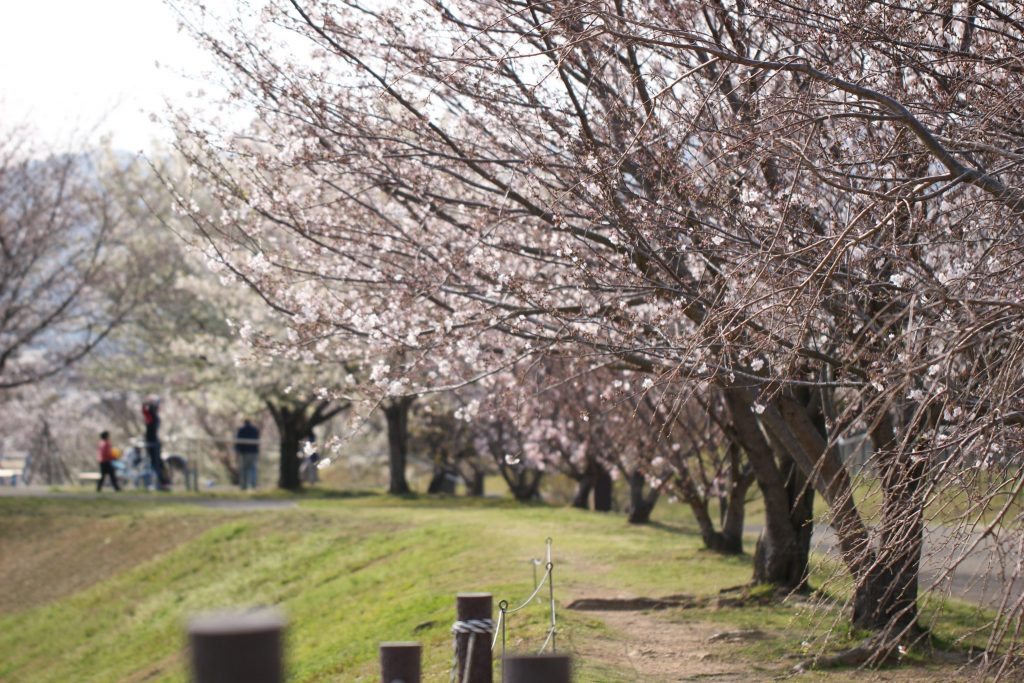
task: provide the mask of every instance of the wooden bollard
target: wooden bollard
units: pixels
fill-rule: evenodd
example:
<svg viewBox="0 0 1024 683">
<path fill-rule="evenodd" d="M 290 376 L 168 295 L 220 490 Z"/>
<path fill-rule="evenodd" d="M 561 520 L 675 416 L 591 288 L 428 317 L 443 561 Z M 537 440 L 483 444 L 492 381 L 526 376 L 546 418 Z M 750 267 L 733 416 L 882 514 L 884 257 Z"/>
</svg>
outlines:
<svg viewBox="0 0 1024 683">
<path fill-rule="evenodd" d="M 457 620 L 454 626 L 456 663 L 456 682 L 461 683 L 492 683 L 493 679 L 491 644 L 494 629 L 493 618 L 493 601 L 491 593 L 459 593 L 457 597 Z M 466 675 L 468 669 L 468 679 Z"/>
<path fill-rule="evenodd" d="M 503 661 L 502 675 L 503 683 L 570 683 L 572 676 L 571 658 L 567 654 L 541 654 L 539 655 L 514 655 L 506 656 Z"/>
<path fill-rule="evenodd" d="M 421 683 L 421 668 L 422 646 L 419 642 L 381 642 L 380 647 L 381 677 L 383 683 Z"/>
<path fill-rule="evenodd" d="M 188 631 L 192 662 L 193 679 L 195 683 L 282 683 L 284 679 L 282 648 L 284 618 L 272 609 L 245 613 L 212 613 L 195 617 L 189 622 Z"/>
</svg>

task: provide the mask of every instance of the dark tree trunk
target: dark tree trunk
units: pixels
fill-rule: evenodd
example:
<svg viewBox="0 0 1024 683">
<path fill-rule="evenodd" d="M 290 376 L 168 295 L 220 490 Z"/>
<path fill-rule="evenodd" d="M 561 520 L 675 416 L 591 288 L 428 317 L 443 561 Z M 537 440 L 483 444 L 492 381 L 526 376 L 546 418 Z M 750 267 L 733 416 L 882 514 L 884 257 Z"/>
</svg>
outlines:
<svg viewBox="0 0 1024 683">
<path fill-rule="evenodd" d="M 306 414 L 307 403 L 296 406 L 282 405 L 276 405 L 268 399 L 266 403 L 273 416 L 278 430 L 280 455 L 278 488 L 296 492 L 302 488 L 300 473 L 301 459 L 299 455 L 302 441 L 308 434 L 311 428 L 310 421 Z"/>
<path fill-rule="evenodd" d="M 779 448 L 789 454 L 803 473 L 828 503 L 842 558 L 852 576 L 859 580 L 874 562 L 874 554 L 870 547 L 868 531 L 854 502 L 849 474 L 834 447 L 830 447 L 815 422 L 815 413 L 803 402 L 784 395 L 766 407 L 763 417 L 766 429 L 777 441 Z"/>
<path fill-rule="evenodd" d="M 538 488 L 544 472 L 502 464 L 500 468 L 501 473 L 515 499 L 519 502 L 529 502 L 539 499 Z"/>
<path fill-rule="evenodd" d="M 730 470 L 729 487 L 726 497 L 726 509 L 721 533 L 723 545 L 729 552 L 742 553 L 742 539 L 745 516 L 745 506 L 747 493 L 754 482 L 754 478 L 751 472 L 744 473 L 741 467 L 740 450 L 737 444 L 729 444 Z"/>
<path fill-rule="evenodd" d="M 316 426 L 325 422 L 349 407 L 347 404 L 331 407 L 331 401 L 307 402 L 300 401 L 289 404 L 279 404 L 267 397 L 264 401 L 274 419 L 279 435 L 280 456 L 278 487 L 290 491 L 299 491 L 302 487 L 300 472 L 302 444 Z M 307 413 L 312 406 L 312 412 Z"/>
<path fill-rule="evenodd" d="M 448 467 L 441 465 L 435 465 L 431 480 L 428 486 L 428 494 L 454 494 L 456 489 L 457 475 Z"/>
<path fill-rule="evenodd" d="M 485 472 L 474 470 L 468 478 L 464 476 L 463 478 L 467 488 L 467 495 L 475 497 L 481 497 L 485 495 Z"/>
<path fill-rule="evenodd" d="M 461 478 L 466 488 L 466 493 L 468 496 L 481 497 L 485 495 L 485 484 L 486 470 L 473 459 L 472 453 L 463 452 L 456 454 L 455 467 L 459 477 Z"/>
<path fill-rule="evenodd" d="M 699 527 L 702 540 L 706 548 L 712 551 L 728 555 L 735 555 L 742 554 L 742 529 L 739 534 L 733 532 L 728 535 L 722 531 L 716 530 L 708 508 L 707 499 L 691 500 L 691 507 Z"/>
<path fill-rule="evenodd" d="M 892 417 L 887 414 L 882 416 L 871 435 L 877 454 L 877 460 L 882 482 L 883 499 L 877 558 L 855 587 L 853 610 L 853 624 L 859 628 L 897 632 L 916 627 L 917 615 L 918 580 L 924 532 L 922 487 L 926 471 L 923 461 L 914 463 L 893 453 L 896 439 Z"/>
<path fill-rule="evenodd" d="M 785 491 L 789 507 L 789 525 L 795 537 L 788 546 L 780 549 L 767 532 L 759 538 L 754 559 L 754 582 L 759 583 L 770 583 L 790 591 L 801 591 L 807 589 L 808 564 L 813 523 L 813 489 L 807 485 L 807 480 L 795 462 L 783 453 L 778 456 L 781 474 L 786 479 Z"/>
<path fill-rule="evenodd" d="M 805 529 L 794 526 L 786 477 L 777 465 L 774 452 L 761 431 L 750 405 L 738 391 L 725 390 L 725 398 L 729 409 L 736 438 L 746 454 L 764 501 L 765 511 L 765 528 L 758 540 L 755 551 L 753 579 L 755 583 L 770 584 L 785 590 L 794 590 L 804 587 L 808 572 L 807 553 L 801 550 L 802 532 L 809 538 L 812 527 L 808 524 Z"/>
<path fill-rule="evenodd" d="M 411 492 L 405 474 L 407 456 L 408 434 L 408 414 L 415 397 L 403 397 L 393 400 L 383 406 L 383 411 L 386 417 L 389 449 L 389 494 L 396 495 L 403 495 Z"/>
<path fill-rule="evenodd" d="M 610 472 L 600 464 L 596 464 L 596 473 L 594 483 L 594 510 L 601 512 L 608 512 L 612 510 L 613 506 L 613 481 Z"/>
<path fill-rule="evenodd" d="M 576 480 L 576 490 L 572 500 L 572 507 L 585 510 L 589 509 L 589 499 L 593 486 L 593 480 L 592 476 L 588 470 L 583 476 Z"/>
<path fill-rule="evenodd" d="M 649 522 L 653 510 L 660 495 L 659 490 L 653 490 L 646 496 L 645 489 L 646 478 L 640 470 L 634 470 L 629 477 L 630 506 L 628 520 L 629 524 L 645 524 Z"/>
<path fill-rule="evenodd" d="M 294 491 L 300 490 L 302 486 L 299 473 L 301 462 L 299 454 L 302 441 L 309 430 L 301 414 L 297 415 L 285 409 L 287 417 L 284 425 L 279 425 L 280 445 L 279 478 L 278 486 L 283 489 Z"/>
</svg>

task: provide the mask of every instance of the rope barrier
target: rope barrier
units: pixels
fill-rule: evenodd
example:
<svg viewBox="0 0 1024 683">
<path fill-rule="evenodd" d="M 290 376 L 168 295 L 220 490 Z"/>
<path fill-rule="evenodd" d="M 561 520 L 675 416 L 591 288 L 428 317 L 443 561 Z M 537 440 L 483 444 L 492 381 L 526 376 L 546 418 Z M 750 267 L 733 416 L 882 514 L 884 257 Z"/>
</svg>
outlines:
<svg viewBox="0 0 1024 683">
<path fill-rule="evenodd" d="M 553 562 L 549 560 L 547 567 L 547 572 L 549 576 L 548 584 L 549 588 L 550 622 L 550 629 L 548 637 L 551 643 L 551 650 L 553 654 L 556 650 L 556 613 L 554 593 Z M 546 646 L 547 640 L 540 650 L 541 653 Z M 551 547 L 549 543 L 548 551 L 550 559 Z"/>
<path fill-rule="evenodd" d="M 497 624 L 498 628 L 494 631 L 491 646 L 493 652 L 500 634 L 502 645 L 501 655 L 504 660 L 506 652 L 506 646 L 507 616 L 523 609 L 537 599 L 542 588 L 547 584 L 549 591 L 549 609 L 550 623 L 545 640 L 542 645 L 538 654 L 542 654 L 547 648 L 550 642 L 552 654 L 556 651 L 556 643 L 557 623 L 554 597 L 553 560 L 553 539 L 549 537 L 546 540 L 546 558 L 545 571 L 538 582 L 536 575 L 536 567 L 540 564 L 540 560 L 534 559 L 530 561 L 534 567 L 534 589 L 530 596 L 515 608 L 510 608 L 507 600 L 500 600 Z"/>
<path fill-rule="evenodd" d="M 503 644 L 502 652 L 504 653 L 505 649 L 505 609 L 507 606 L 507 601 L 503 600 L 499 602 L 498 626 L 492 639 L 491 647 L 492 653 L 495 648 L 498 637 L 501 635 Z"/>
<path fill-rule="evenodd" d="M 495 631 L 495 622 L 490 619 L 483 619 L 479 620 L 474 620 L 456 621 L 451 628 L 454 635 L 463 634 L 486 634 Z"/>
<path fill-rule="evenodd" d="M 548 568 L 542 576 L 540 582 L 536 587 L 533 593 L 521 604 L 518 607 L 505 610 L 507 614 L 513 614 L 521 610 L 530 604 L 530 603 L 538 594 L 550 576 L 551 572 L 551 564 L 548 564 Z"/>
</svg>

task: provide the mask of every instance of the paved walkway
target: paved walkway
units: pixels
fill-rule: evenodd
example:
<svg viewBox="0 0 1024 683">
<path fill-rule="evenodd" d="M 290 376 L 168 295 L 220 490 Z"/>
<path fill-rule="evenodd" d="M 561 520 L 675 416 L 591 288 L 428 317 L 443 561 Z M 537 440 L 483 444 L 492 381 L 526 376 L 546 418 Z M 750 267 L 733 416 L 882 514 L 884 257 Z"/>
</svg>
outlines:
<svg viewBox="0 0 1024 683">
<path fill-rule="evenodd" d="M 20 487 L 0 486 L 0 497 L 14 497 L 83 500 L 95 500 L 101 497 L 105 499 L 191 505 L 210 508 L 238 510 L 265 510 L 293 508 L 297 506 L 297 501 L 252 498 L 216 497 L 206 497 L 201 494 L 148 492 L 144 493 L 127 490 L 121 492 L 107 491 L 98 494 L 94 491 L 86 490 L 80 491 L 54 491 L 46 487 Z"/>
<path fill-rule="evenodd" d="M 1008 595 L 1010 606 L 1024 599 L 1024 578 L 1012 579 L 1012 571 L 1019 571 L 1023 560 L 1021 535 L 1004 531 L 1002 537 L 982 536 L 981 531 L 962 532 L 940 525 L 928 525 L 926 529 L 919 587 L 923 590 L 934 590 L 997 609 Z M 837 537 L 830 526 L 816 523 L 812 540 L 812 550 L 838 557 Z M 759 525 L 749 525 L 744 528 L 745 533 L 758 536 L 763 528 Z M 949 565 L 951 557 L 957 564 L 951 578 L 944 568 Z"/>
</svg>

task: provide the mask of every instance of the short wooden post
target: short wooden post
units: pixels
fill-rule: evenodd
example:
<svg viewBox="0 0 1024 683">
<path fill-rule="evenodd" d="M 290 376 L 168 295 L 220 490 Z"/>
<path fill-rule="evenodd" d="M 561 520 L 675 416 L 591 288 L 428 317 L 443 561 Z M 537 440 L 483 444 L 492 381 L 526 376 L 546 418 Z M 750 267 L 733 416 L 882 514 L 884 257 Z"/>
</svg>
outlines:
<svg viewBox="0 0 1024 683">
<path fill-rule="evenodd" d="M 493 683 L 493 671 L 491 645 L 494 627 L 493 620 L 493 601 L 491 593 L 459 593 L 457 597 L 457 623 L 452 627 L 455 636 L 456 678 L 457 683 Z"/>
<path fill-rule="evenodd" d="M 421 683 L 421 671 L 422 645 L 417 642 L 381 642 L 380 647 L 381 677 L 383 683 Z"/>
<path fill-rule="evenodd" d="M 508 655 L 503 660 L 502 677 L 503 683 L 570 683 L 572 676 L 571 658 L 567 654 L 541 654 L 539 655 Z"/>
<path fill-rule="evenodd" d="M 284 618 L 272 609 L 245 613 L 214 613 L 193 617 L 188 626 L 189 641 L 191 652 L 193 677 L 194 683 L 282 683 L 284 679 L 282 645 Z"/>
</svg>

